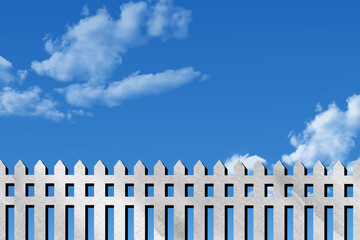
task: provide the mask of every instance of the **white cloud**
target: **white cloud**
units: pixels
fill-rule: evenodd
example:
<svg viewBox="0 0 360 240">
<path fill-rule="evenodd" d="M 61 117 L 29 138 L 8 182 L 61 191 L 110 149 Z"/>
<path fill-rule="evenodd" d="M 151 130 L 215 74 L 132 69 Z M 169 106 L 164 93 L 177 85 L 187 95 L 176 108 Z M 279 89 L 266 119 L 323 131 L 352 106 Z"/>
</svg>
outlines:
<svg viewBox="0 0 360 240">
<path fill-rule="evenodd" d="M 262 163 L 266 164 L 266 160 L 256 155 L 250 156 L 249 155 L 249 154 L 242 155 L 238 154 L 234 154 L 231 158 L 229 158 L 225 161 L 225 165 L 228 170 L 230 174 L 233 174 L 234 168 L 238 161 L 241 161 L 245 166 L 249 172 L 252 172 L 255 165 L 258 161 L 262 162 Z"/>
<path fill-rule="evenodd" d="M 208 80 L 211 76 L 207 74 L 203 74 L 200 80 L 200 81 L 204 81 Z"/>
<path fill-rule="evenodd" d="M 115 68 L 121 64 L 124 54 L 131 48 L 145 44 L 155 37 L 164 40 L 171 38 L 181 39 L 187 37 L 189 25 L 191 21 L 191 11 L 173 5 L 172 0 L 159 0 L 151 1 L 141 0 L 137 2 L 131 2 L 121 5 L 119 17 L 113 18 L 105 8 L 99 9 L 96 14 L 91 16 L 88 6 L 84 5 L 81 12 L 82 18 L 78 23 L 68 27 L 64 35 L 54 39 L 48 33 L 44 38 L 44 48 L 50 54 L 49 58 L 42 61 L 33 61 L 30 68 L 38 74 L 51 77 L 64 82 L 77 81 L 65 87 L 56 90 L 64 95 L 67 102 L 73 106 L 90 107 L 97 104 L 111 107 L 119 105 L 125 100 L 143 95 L 158 94 L 181 86 L 197 79 L 201 81 L 208 79 L 209 75 L 202 74 L 189 67 L 152 74 L 143 74 L 135 73 L 119 81 L 110 81 L 109 78 Z M 42 90 L 38 87 L 32 87 L 25 91 L 20 91 L 14 88 L 6 87 L 0 93 L 0 115 L 39 116 L 56 120 L 66 118 L 71 121 L 74 116 L 92 116 L 92 113 L 79 109 L 69 109 L 64 113 L 58 110 L 56 102 L 48 97 L 42 97 Z M 0 83 L 4 82 L 6 86 L 15 81 L 21 83 L 27 76 L 27 70 L 13 70 L 12 63 L 0 56 Z"/>
<path fill-rule="evenodd" d="M 302 161 L 305 166 L 312 167 L 318 159 L 325 165 L 331 167 L 339 160 L 345 162 L 351 149 L 355 146 L 355 139 L 358 135 L 360 128 L 360 95 L 354 95 L 347 99 L 348 108 L 344 111 L 339 108 L 335 103 L 329 104 L 328 109 L 317 114 L 314 119 L 306 124 L 306 128 L 298 135 L 290 132 L 290 142 L 296 149 L 293 153 L 281 156 L 283 161 L 288 164 L 293 164 L 298 160 Z"/>
<path fill-rule="evenodd" d="M 84 5 L 82 9 L 81 14 L 83 16 L 88 16 L 90 12 L 88 6 L 89 5 Z"/>
<path fill-rule="evenodd" d="M 21 82 L 27 77 L 28 71 L 26 70 L 19 70 L 17 71 L 17 75 L 18 77 L 20 82 Z"/>
<path fill-rule="evenodd" d="M 182 8 L 173 6 L 173 2 L 169 0 L 159 0 L 158 3 L 151 7 L 151 13 L 149 19 L 147 23 L 147 30 L 149 35 L 155 37 L 161 37 L 165 39 L 172 35 L 177 38 L 181 39 L 186 37 L 188 32 L 188 26 L 191 20 L 191 11 L 186 10 Z"/>
<path fill-rule="evenodd" d="M 12 68 L 12 66 L 11 62 L 10 62 L 1 56 L 0 57 L 0 67 L 5 68 Z"/>
<path fill-rule="evenodd" d="M 322 107 L 320 103 L 318 103 L 317 102 L 315 111 L 318 112 L 322 112 L 323 111 Z"/>
<path fill-rule="evenodd" d="M 63 119 L 66 115 L 56 109 L 56 102 L 48 98 L 41 98 L 41 89 L 38 87 L 32 87 L 25 91 L 18 91 L 9 87 L 5 87 L 0 93 L 0 115 L 5 116 L 15 115 L 20 116 L 36 116 L 54 120 L 57 121 Z"/>
<path fill-rule="evenodd" d="M 11 62 L 4 58 L 5 57 L 0 56 L 0 82 L 2 82 L 6 84 L 8 84 L 12 82 L 17 81 L 21 83 L 26 77 L 27 75 L 27 71 L 25 70 L 19 70 L 18 69 L 17 74 L 13 73 L 13 67 Z"/>
<path fill-rule="evenodd" d="M 98 104 L 106 105 L 111 107 L 119 105 L 125 100 L 143 95 L 158 94 L 178 87 L 201 77 L 201 73 L 196 71 L 191 67 L 187 67 L 175 70 L 167 70 L 163 72 L 155 74 L 144 74 L 140 75 L 138 72 L 123 79 L 124 80 L 112 82 L 109 85 L 88 83 L 82 84 L 74 84 L 62 89 L 58 89 L 58 91 L 64 94 L 68 103 L 75 106 L 88 107 Z"/>
<path fill-rule="evenodd" d="M 126 3 L 120 7 L 121 11 L 120 15 L 118 19 L 113 19 L 105 9 L 101 9 L 97 11 L 96 15 L 85 17 L 72 27 L 68 27 L 67 32 L 60 38 L 55 40 L 46 38 L 45 49 L 51 56 L 47 59 L 41 62 L 37 61 L 32 61 L 32 69 L 41 75 L 46 75 L 61 81 L 71 81 L 75 79 L 93 82 L 104 82 L 111 74 L 117 65 L 121 64 L 123 55 L 129 48 L 145 44 L 153 37 L 159 37 L 163 39 L 172 38 L 182 38 L 186 37 L 188 30 L 188 26 L 191 21 L 191 11 L 178 7 L 174 7 L 171 0 L 162 0 L 147 2 L 143 1 Z"/>
<path fill-rule="evenodd" d="M 81 117 L 85 116 L 89 117 L 93 117 L 93 114 L 90 112 L 86 112 L 82 109 L 77 109 L 73 110 L 69 110 L 66 115 L 68 120 L 73 120 L 71 119 L 75 116 L 81 116 Z"/>
</svg>

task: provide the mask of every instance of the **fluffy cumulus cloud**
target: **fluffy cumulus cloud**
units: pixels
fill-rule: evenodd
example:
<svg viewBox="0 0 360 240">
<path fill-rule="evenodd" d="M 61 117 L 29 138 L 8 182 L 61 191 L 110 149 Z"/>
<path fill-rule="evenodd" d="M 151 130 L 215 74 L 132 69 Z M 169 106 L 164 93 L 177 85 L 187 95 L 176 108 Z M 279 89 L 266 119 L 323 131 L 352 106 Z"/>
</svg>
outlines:
<svg viewBox="0 0 360 240">
<path fill-rule="evenodd" d="M 155 74 L 142 74 L 136 73 L 120 81 L 115 81 L 108 84 L 108 85 L 90 83 L 74 84 L 62 89 L 58 89 L 59 92 L 64 94 L 68 103 L 75 106 L 86 107 L 90 107 L 95 104 L 103 104 L 111 107 L 119 105 L 122 101 L 139 96 L 153 94 L 158 94 L 178 87 L 201 77 L 201 73 L 196 71 L 191 67 L 174 70 L 167 70 L 163 72 Z"/>
<path fill-rule="evenodd" d="M 8 60 L 1 56 L 0 57 L 0 83 L 7 84 L 14 82 L 21 82 L 25 79 L 27 75 L 27 71 L 25 70 L 18 70 L 15 74 L 13 68 L 12 63 L 8 61 Z"/>
<path fill-rule="evenodd" d="M 120 15 L 114 19 L 104 7 L 91 16 L 88 6 L 84 6 L 81 13 L 82 19 L 74 25 L 68 27 L 64 35 L 53 39 L 49 33 L 44 39 L 45 43 L 44 48 L 50 56 L 44 60 L 31 62 L 31 69 L 40 75 L 47 76 L 62 82 L 71 82 L 68 86 L 55 89 L 65 97 L 66 102 L 73 106 L 90 107 L 97 104 L 111 107 L 119 105 L 125 100 L 139 96 L 151 94 L 158 94 L 181 86 L 197 79 L 201 81 L 210 77 L 195 70 L 191 67 L 188 67 L 151 74 L 141 74 L 137 72 L 119 81 L 114 81 L 110 78 L 114 70 L 122 63 L 124 54 L 131 48 L 145 44 L 155 37 L 164 41 L 170 38 L 182 39 L 188 35 L 188 27 L 191 21 L 191 11 L 173 5 L 172 0 L 147 1 L 143 0 L 135 2 L 131 1 L 120 6 Z M 4 83 L 5 88 L 0 93 L 0 115 L 38 116 L 55 120 L 67 119 L 72 120 L 74 116 L 92 116 L 92 114 L 81 109 L 70 109 L 63 111 L 58 110 L 56 101 L 52 100 L 49 94 L 43 94 L 39 87 L 32 87 L 25 91 L 19 91 L 8 83 L 16 81 L 20 82 L 27 76 L 27 71 L 21 70 L 14 73 L 12 65 L 9 61 L 0 56 L 0 83 Z"/>
<path fill-rule="evenodd" d="M 13 115 L 24 116 L 42 117 L 53 120 L 57 121 L 63 119 L 65 116 L 65 114 L 57 110 L 56 106 L 56 102 L 48 98 L 41 96 L 42 92 L 39 87 L 32 87 L 27 90 L 23 91 L 18 91 L 12 88 L 8 87 L 4 87 L 0 93 L 0 115 L 5 116 Z"/>
<path fill-rule="evenodd" d="M 313 120 L 307 123 L 305 128 L 301 133 L 297 135 L 293 133 L 290 134 L 290 144 L 296 148 L 294 152 L 282 156 L 283 161 L 288 164 L 293 164 L 300 159 L 307 167 L 312 167 L 318 159 L 324 164 L 331 167 L 339 160 L 345 162 L 351 150 L 355 145 L 355 138 L 358 136 L 360 128 L 360 95 L 354 95 L 347 99 L 347 110 L 342 110 L 334 103 L 330 104 L 327 109 L 318 113 Z M 321 109 L 317 108 L 319 112 Z"/>
<path fill-rule="evenodd" d="M 122 61 L 122 56 L 129 48 L 145 44 L 152 38 L 157 37 L 162 39 L 173 38 L 183 38 L 187 36 L 188 26 L 191 21 L 191 11 L 187 10 L 183 8 L 174 6 L 171 0 L 147 1 L 131 2 L 124 4 L 120 7 L 121 12 L 119 17 L 115 19 L 110 16 L 106 9 L 100 9 L 94 16 L 86 16 L 73 26 L 69 27 L 64 35 L 58 39 L 46 38 L 45 46 L 45 50 L 50 54 L 49 58 L 43 61 L 32 61 L 32 67 L 38 74 L 49 76 L 60 81 L 71 81 L 75 79 L 93 83 L 103 82 L 110 76 L 113 71 Z"/>
<path fill-rule="evenodd" d="M 266 164 L 266 160 L 256 155 L 249 156 L 249 154 L 242 155 L 238 154 L 234 154 L 231 158 L 229 158 L 225 161 L 225 165 L 227 168 L 230 174 L 233 174 L 234 168 L 234 167 L 237 163 L 239 161 L 243 163 L 249 172 L 252 172 L 255 165 L 258 161 L 262 162 L 262 163 Z"/>
<path fill-rule="evenodd" d="M 1 56 L 0 57 L 0 81 L 7 83 L 13 81 L 14 77 L 10 72 L 10 71 L 12 68 L 12 64 L 7 60 Z"/>
</svg>

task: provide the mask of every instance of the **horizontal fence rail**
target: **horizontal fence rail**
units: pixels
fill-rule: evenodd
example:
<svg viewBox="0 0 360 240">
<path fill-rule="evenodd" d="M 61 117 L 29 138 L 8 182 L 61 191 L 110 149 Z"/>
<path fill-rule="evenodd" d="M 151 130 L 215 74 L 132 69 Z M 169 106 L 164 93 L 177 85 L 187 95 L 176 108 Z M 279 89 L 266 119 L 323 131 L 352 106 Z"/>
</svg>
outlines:
<svg viewBox="0 0 360 240">
<path fill-rule="evenodd" d="M 253 240 L 267 239 L 267 208 L 273 209 L 273 239 L 286 239 L 287 209 L 291 208 L 293 212 L 293 239 L 307 239 L 306 209 L 313 208 L 313 239 L 326 239 L 326 212 L 330 207 L 333 211 L 333 226 L 332 231 L 333 239 L 347 239 L 346 209 L 351 208 L 353 212 L 353 239 L 360 239 L 360 163 L 355 164 L 353 175 L 348 175 L 345 167 L 340 161 L 332 168 L 332 174 L 327 174 L 327 170 L 320 161 L 315 164 L 312 174 L 308 174 L 307 170 L 300 161 L 295 164 L 292 175 L 288 175 L 285 166 L 279 161 L 274 166 L 272 175 L 267 174 L 267 168 L 259 161 L 255 166 L 252 175 L 248 174 L 247 169 L 240 161 L 235 165 L 233 174 L 229 175 L 225 166 L 220 161 L 214 166 L 212 175 L 208 175 L 206 167 L 200 161 L 194 166 L 193 175 L 187 174 L 187 169 L 180 160 L 175 166 L 173 174 L 169 175 L 164 164 L 160 160 L 154 167 L 154 173 L 149 175 L 144 164 L 140 160 L 134 167 L 134 174 L 129 175 L 124 164 L 120 160 L 114 167 L 114 174 L 108 174 L 105 165 L 100 161 L 94 166 L 94 174 L 88 175 L 86 166 L 80 161 L 74 166 L 74 174 L 68 174 L 66 166 L 60 161 L 54 166 L 54 174 L 48 174 L 47 167 L 40 161 L 34 166 L 34 174 L 29 175 L 26 166 L 20 161 L 15 165 L 14 174 L 8 174 L 7 168 L 0 160 L 0 200 L 3 204 L 0 208 L 0 240 L 9 238 L 9 209 L 14 208 L 14 239 L 27 239 L 29 208 L 34 210 L 34 239 L 47 239 L 48 231 L 47 222 L 49 208 L 54 208 L 54 239 L 67 239 L 68 225 L 67 220 L 69 207 L 74 210 L 74 239 L 87 239 L 87 212 L 89 208 L 93 210 L 94 239 L 110 239 L 107 226 L 107 208 L 113 209 L 113 239 L 124 240 L 128 238 L 127 228 L 129 224 L 127 221 L 128 209 L 133 209 L 134 223 L 134 239 L 170 239 L 167 227 L 167 209 L 173 209 L 173 239 L 187 239 L 188 230 L 187 223 L 188 208 L 193 209 L 193 240 L 210 239 L 206 216 L 211 208 L 213 218 L 212 231 L 213 239 L 246 239 L 249 235 L 246 218 L 248 208 L 253 209 Z M 149 208 L 153 209 L 153 238 L 145 237 L 149 228 L 146 218 Z M 230 207 L 233 211 L 233 232 L 229 234 L 226 212 Z"/>
</svg>

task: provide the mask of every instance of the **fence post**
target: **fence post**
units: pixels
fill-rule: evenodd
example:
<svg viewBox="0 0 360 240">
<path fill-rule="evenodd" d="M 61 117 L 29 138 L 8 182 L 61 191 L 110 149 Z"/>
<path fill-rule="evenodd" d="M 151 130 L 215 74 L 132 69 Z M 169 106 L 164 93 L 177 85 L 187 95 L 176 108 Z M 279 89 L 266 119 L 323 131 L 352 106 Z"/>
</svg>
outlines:
<svg viewBox="0 0 360 240">
<path fill-rule="evenodd" d="M 207 172 L 206 168 L 200 160 L 199 160 L 194 167 L 194 202 L 194 239 L 198 239 L 201 240 L 205 239 L 205 225 L 206 221 L 205 216 L 205 210 L 206 206 L 204 198 L 205 192 L 205 187 L 204 176 L 206 176 Z"/>
<path fill-rule="evenodd" d="M 77 201 L 73 201 L 74 209 L 74 239 L 85 239 L 86 233 L 86 215 L 85 211 L 86 211 L 85 187 L 86 177 L 88 172 L 87 168 L 81 160 L 79 160 L 74 167 L 74 181 L 70 183 L 74 184 L 74 197 Z"/>
<path fill-rule="evenodd" d="M 284 211 L 285 207 L 284 202 L 285 190 L 285 186 L 286 182 L 284 182 L 284 181 L 286 174 L 286 169 L 284 165 L 279 161 L 275 164 L 274 169 L 274 177 L 276 181 L 274 188 L 274 207 L 273 211 L 274 233 L 274 238 L 272 239 L 276 239 L 279 240 L 284 239 L 285 235 L 284 231 L 285 227 L 285 218 Z"/>
<path fill-rule="evenodd" d="M 187 171 L 187 170 L 184 164 L 179 160 L 175 165 L 173 171 L 174 169 L 174 197 L 178 200 L 174 201 L 174 239 L 177 240 L 183 240 L 185 235 L 185 206 L 184 202 L 185 198 L 185 182 Z"/>
<path fill-rule="evenodd" d="M 265 208 L 264 201 L 265 187 L 264 183 L 266 183 L 265 177 L 266 179 L 267 170 L 265 166 L 259 161 L 255 164 L 254 169 L 254 181 L 257 181 L 254 185 L 254 239 L 265 239 Z"/>
<path fill-rule="evenodd" d="M 154 167 L 154 194 L 155 199 L 154 212 L 154 235 L 155 233 L 154 239 L 157 240 L 164 240 L 165 238 L 165 206 L 164 202 L 165 190 L 165 178 L 167 174 L 167 170 L 164 164 L 159 160 Z"/>
<path fill-rule="evenodd" d="M 59 160 L 55 166 L 54 168 L 54 172 L 55 176 L 54 177 L 55 181 L 54 185 L 55 189 L 55 195 L 54 218 L 54 230 L 55 240 L 64 240 L 65 238 L 65 221 L 66 223 L 65 214 L 65 183 L 67 175 L 67 168 L 63 163 L 63 162 Z"/>
<path fill-rule="evenodd" d="M 108 171 L 105 165 L 99 160 L 96 164 L 94 168 L 94 204 L 95 202 L 94 209 L 94 235 L 95 239 L 105 239 L 106 235 L 106 231 L 105 212 L 106 208 L 105 201 L 105 176 L 107 175 Z"/>
<path fill-rule="evenodd" d="M 225 208 L 224 199 L 225 193 L 225 177 L 227 173 L 227 169 L 226 168 L 221 161 L 218 161 L 214 167 L 213 169 L 214 175 L 214 198 L 215 196 L 214 203 L 214 239 L 225 239 Z"/>
<path fill-rule="evenodd" d="M 295 240 L 300 240 L 305 239 L 305 203 L 304 205 L 305 186 L 304 182 L 307 172 L 307 170 L 303 164 L 299 161 L 297 161 L 293 169 L 294 175 L 294 201 L 292 201 L 293 211 L 293 224 L 294 228 L 293 232 Z"/>
<path fill-rule="evenodd" d="M 25 239 L 26 233 L 26 225 L 25 200 L 25 187 L 27 172 L 28 174 L 27 168 L 21 160 L 19 160 L 15 166 L 14 172 L 15 186 L 15 198 L 16 196 L 15 205 L 15 210 L 14 208 L 15 216 L 15 239 Z"/>
<path fill-rule="evenodd" d="M 125 240 L 125 208 L 126 204 L 124 203 L 125 199 L 125 179 L 127 176 L 127 169 L 125 165 L 119 160 L 114 167 L 114 199 L 116 199 L 114 206 L 114 239 L 117 240 Z"/>
<path fill-rule="evenodd" d="M 35 191 L 36 204 L 34 210 L 34 214 L 35 218 L 34 220 L 34 224 L 35 230 L 34 228 L 35 239 L 44 240 L 45 240 L 45 212 L 46 208 L 45 195 L 45 180 L 48 173 L 47 168 L 40 159 L 35 166 L 34 169 L 34 173 L 36 181 L 35 182 L 35 187 L 34 191 Z"/>
<path fill-rule="evenodd" d="M 360 184 L 359 186 L 360 178 L 360 161 L 357 161 L 354 166 L 353 169 L 352 183 L 353 185 L 353 232 L 354 240 L 359 240 L 360 238 L 360 214 L 359 216 L 360 210 Z"/>
<path fill-rule="evenodd" d="M 333 198 L 335 205 L 334 203 L 333 210 L 333 216 L 334 222 L 333 224 L 334 240 L 340 240 L 344 239 L 345 235 L 345 204 L 343 203 L 344 197 L 344 178 L 346 174 L 346 169 L 343 164 L 339 161 L 334 165 L 333 170 L 333 184 L 334 182 L 333 189 Z"/>
<path fill-rule="evenodd" d="M 234 179 L 236 179 L 234 182 L 234 197 L 240 201 L 235 201 L 234 212 L 234 238 L 235 240 L 239 239 L 241 240 L 245 239 L 245 205 L 243 201 L 245 194 L 244 193 L 245 189 L 244 184 L 244 178 L 245 178 L 247 174 L 247 170 L 243 163 L 241 161 L 237 161 L 237 162 L 234 167 Z"/>
<path fill-rule="evenodd" d="M 0 160 L 0 182 L 4 184 L 0 184 L 0 199 L 4 200 L 5 203 L 5 193 L 6 189 L 5 188 L 6 176 L 8 172 L 8 170 L 4 163 Z M 6 211 L 6 204 L 2 204 L 4 205 L 0 206 L 0 240 L 5 240 L 6 226 Z"/>
<path fill-rule="evenodd" d="M 323 164 L 319 161 L 318 161 L 313 168 L 313 186 L 314 184 L 313 193 L 314 203 L 314 221 L 313 219 L 314 225 L 314 239 L 325 239 L 325 206 L 323 201 L 324 195 L 324 178 L 325 176 L 327 171 Z"/>
<path fill-rule="evenodd" d="M 134 167 L 134 179 L 135 183 L 134 184 L 134 192 L 135 196 L 134 200 L 134 235 L 136 240 L 139 239 L 145 239 L 145 229 L 146 231 L 145 222 L 146 224 L 145 217 L 145 213 L 146 207 L 144 203 L 145 199 L 145 186 L 147 171 L 147 169 L 143 163 L 139 160 Z"/>
</svg>

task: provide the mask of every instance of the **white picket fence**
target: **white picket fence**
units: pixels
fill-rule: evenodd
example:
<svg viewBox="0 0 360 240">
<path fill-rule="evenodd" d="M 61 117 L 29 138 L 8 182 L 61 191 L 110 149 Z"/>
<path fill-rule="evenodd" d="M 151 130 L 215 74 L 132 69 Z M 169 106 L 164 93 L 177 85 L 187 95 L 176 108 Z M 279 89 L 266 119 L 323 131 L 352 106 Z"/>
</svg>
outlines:
<svg viewBox="0 0 360 240">
<path fill-rule="evenodd" d="M 220 161 L 216 164 L 212 175 L 208 175 L 205 167 L 200 161 L 196 164 L 192 175 L 188 175 L 185 166 L 179 161 L 174 167 L 174 173 L 168 176 L 166 166 L 160 161 L 154 166 L 154 175 L 148 175 L 146 167 L 140 161 L 134 166 L 134 175 L 128 175 L 125 165 L 120 161 L 114 166 L 114 174 L 108 175 L 105 165 L 100 161 L 94 166 L 94 175 L 88 175 L 85 165 L 80 161 L 74 166 L 74 175 L 68 175 L 66 166 L 60 161 L 54 166 L 54 174 L 48 175 L 46 167 L 40 160 L 35 166 L 33 175 L 28 175 L 26 166 L 20 161 L 16 164 L 13 175 L 7 174 L 7 168 L 0 160 L 0 201 L 4 204 L 0 209 L 0 239 L 6 239 L 6 206 L 13 206 L 15 218 L 15 239 L 26 239 L 26 206 L 33 206 L 35 214 L 35 239 L 39 240 L 46 239 L 45 228 L 45 219 L 46 206 L 53 206 L 55 217 L 54 225 L 55 239 L 65 240 L 65 216 L 66 206 L 74 206 L 74 240 L 85 239 L 86 223 L 85 218 L 86 206 L 94 206 L 94 239 L 106 239 L 105 211 L 107 206 L 114 207 L 114 239 L 125 240 L 125 210 L 127 206 L 134 206 L 134 239 L 145 240 L 145 206 L 154 206 L 154 239 L 165 239 L 165 212 L 166 206 L 174 207 L 174 239 L 185 239 L 185 209 L 188 205 L 194 208 L 194 240 L 205 240 L 205 208 L 211 206 L 214 210 L 214 240 L 225 239 L 225 208 L 231 206 L 234 210 L 234 239 L 245 239 L 245 207 L 253 207 L 254 215 L 254 240 L 265 239 L 265 207 L 272 207 L 274 219 L 274 240 L 285 239 L 285 207 L 292 207 L 294 216 L 294 239 L 305 239 L 305 207 L 313 207 L 314 239 L 325 239 L 325 207 L 333 207 L 334 226 L 334 239 L 345 239 L 345 208 L 353 207 L 353 225 L 354 239 L 360 239 L 360 164 L 355 165 L 353 176 L 347 175 L 345 168 L 339 161 L 334 167 L 331 175 L 326 174 L 326 168 L 319 162 L 314 166 L 312 175 L 307 175 L 305 167 L 299 162 L 294 166 L 293 175 L 287 175 L 285 167 L 279 161 L 274 167 L 272 175 L 267 175 L 267 170 L 263 164 L 259 162 L 255 165 L 253 175 L 248 175 L 245 166 L 240 162 L 235 166 L 233 175 L 227 174 L 227 169 Z M 55 197 L 45 197 L 45 184 L 54 184 Z M 26 196 L 25 184 L 34 184 L 36 194 L 32 197 Z M 94 184 L 94 197 L 85 197 L 85 184 Z M 154 184 L 154 197 L 145 197 L 145 184 Z M 165 184 L 174 184 L 174 197 L 165 197 Z M 185 184 L 194 184 L 194 197 L 185 197 Z M 74 184 L 74 197 L 65 196 L 65 184 Z M 114 184 L 114 197 L 105 196 L 105 184 Z M 134 184 L 134 197 L 125 196 L 125 184 Z M 205 184 L 214 186 L 214 197 L 205 197 Z M 6 187 L 9 183 L 15 186 L 15 197 L 6 196 Z M 333 197 L 325 197 L 325 186 L 333 186 Z M 225 186 L 232 186 L 234 190 L 233 198 L 226 196 Z M 248 197 L 245 193 L 246 186 L 253 186 L 254 197 Z M 285 193 L 286 186 L 293 186 L 293 197 L 287 197 Z M 313 185 L 313 196 L 305 196 L 307 185 Z M 353 197 L 347 197 L 345 187 L 353 186 Z M 274 193 L 272 197 L 266 194 L 266 187 L 273 187 Z"/>
</svg>

